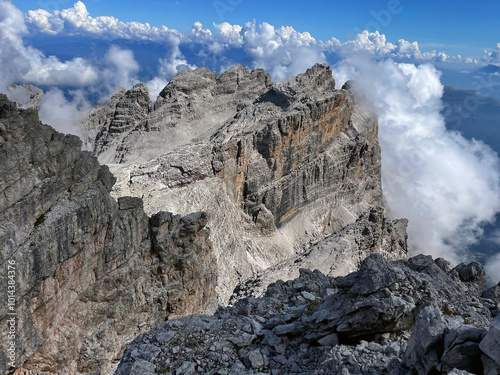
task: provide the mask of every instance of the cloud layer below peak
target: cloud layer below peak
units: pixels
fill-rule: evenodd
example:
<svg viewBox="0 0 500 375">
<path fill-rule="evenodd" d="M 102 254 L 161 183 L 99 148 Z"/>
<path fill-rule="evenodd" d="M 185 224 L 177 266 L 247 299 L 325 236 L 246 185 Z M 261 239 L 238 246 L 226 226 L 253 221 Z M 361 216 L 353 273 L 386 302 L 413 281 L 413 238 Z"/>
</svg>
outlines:
<svg viewBox="0 0 500 375">
<path fill-rule="evenodd" d="M 334 75 L 343 79 L 354 79 L 356 87 L 368 97 L 379 117 L 379 135 L 382 152 L 383 186 L 388 203 L 395 217 L 409 218 L 409 240 L 413 252 L 440 256 L 456 262 L 461 260 L 468 246 L 476 241 L 481 233 L 481 224 L 494 221 L 495 214 L 500 211 L 500 162 L 497 154 L 482 142 L 466 140 L 460 133 L 447 130 L 441 113 L 443 86 L 440 81 L 440 73 L 430 64 L 415 65 L 395 62 L 391 60 L 377 61 L 356 58 L 343 60 L 335 67 Z"/>
</svg>

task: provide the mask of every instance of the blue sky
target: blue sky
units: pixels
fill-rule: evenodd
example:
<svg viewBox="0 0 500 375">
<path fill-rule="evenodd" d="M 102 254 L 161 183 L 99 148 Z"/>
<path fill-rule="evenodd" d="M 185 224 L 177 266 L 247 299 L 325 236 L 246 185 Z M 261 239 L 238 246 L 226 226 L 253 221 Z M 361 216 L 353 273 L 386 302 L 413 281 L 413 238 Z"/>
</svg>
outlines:
<svg viewBox="0 0 500 375">
<path fill-rule="evenodd" d="M 440 50 L 452 55 L 479 56 L 484 49 L 492 50 L 500 40 L 500 2 L 491 0 L 468 1 L 390 0 L 328 1 L 310 0 L 306 2 L 294 0 L 285 1 L 239 0 L 144 0 L 140 1 L 128 0 L 86 0 L 84 2 L 91 16 L 113 16 L 124 22 L 136 21 L 157 26 L 163 25 L 184 32 L 189 30 L 194 22 L 199 21 L 206 27 L 212 27 L 213 23 L 227 22 L 241 25 L 255 18 L 258 23 L 267 22 L 276 26 L 291 26 L 298 31 L 311 33 L 313 37 L 324 41 L 334 37 L 343 42 L 352 38 L 360 31 L 366 29 L 372 32 L 376 29 L 387 36 L 388 40 L 394 43 L 401 38 L 410 41 L 418 41 L 422 51 Z M 41 8 L 50 11 L 72 7 L 73 0 L 15 0 L 14 4 L 24 12 Z"/>
</svg>

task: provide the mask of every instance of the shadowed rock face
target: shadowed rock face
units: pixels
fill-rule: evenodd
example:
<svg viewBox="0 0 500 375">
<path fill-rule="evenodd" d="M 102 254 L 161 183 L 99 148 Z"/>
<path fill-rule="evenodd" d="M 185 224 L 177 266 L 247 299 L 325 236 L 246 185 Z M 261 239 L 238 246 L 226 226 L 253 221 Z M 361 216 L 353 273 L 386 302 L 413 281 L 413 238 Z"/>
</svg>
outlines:
<svg viewBox="0 0 500 375">
<path fill-rule="evenodd" d="M 105 370 L 120 356 L 125 344 L 139 333 L 162 322 L 165 318 L 200 312 L 215 295 L 216 265 L 206 227 L 207 215 L 201 212 L 182 217 L 161 211 L 150 219 L 144 212 L 142 199 L 132 197 L 112 198 L 108 193 L 117 179 L 88 152 L 81 152 L 81 141 L 76 137 L 63 135 L 40 123 L 35 111 L 21 111 L 2 94 L 0 100 L 0 243 L 0 289 L 7 291 L 7 264 L 15 263 L 16 310 L 16 366 L 35 371 L 60 372 L 75 374 Z M 0 321 L 3 327 L 9 317 L 6 303 L 0 306 Z M 3 350 L 0 356 L 0 373 L 6 373 L 8 361 Z M 6 333 L 2 330 L 2 342 L 7 342 Z"/>
<path fill-rule="evenodd" d="M 118 93 L 109 107 L 96 108 L 90 115 L 100 119 L 102 136 L 94 149 L 100 161 L 107 164 L 118 179 L 113 194 L 140 196 L 144 198 L 146 212 L 153 213 L 162 210 L 187 214 L 194 211 L 207 211 L 209 216 L 207 225 L 217 258 L 225 260 L 219 263 L 218 295 L 222 303 L 226 302 L 237 284 L 258 272 L 304 252 L 309 245 L 351 226 L 351 231 L 345 231 L 333 255 L 323 259 L 328 274 L 339 275 L 355 270 L 363 258 L 374 252 L 381 252 L 397 258 L 406 256 L 405 222 L 390 221 L 385 216 L 381 183 L 381 166 L 377 119 L 354 93 L 344 89 L 336 90 L 330 67 L 317 64 L 300 75 L 273 85 L 269 76 L 262 70 L 250 71 L 237 65 L 220 76 L 204 68 L 178 73 L 160 94 L 151 112 L 141 112 L 142 116 L 121 119 L 130 125 L 121 132 L 112 131 L 114 114 L 117 108 L 129 105 L 130 92 Z M 292 273 L 284 278 L 297 277 L 297 268 Z M 150 99 L 145 92 L 143 104 Z M 138 106 L 130 104 L 130 111 Z"/>
</svg>

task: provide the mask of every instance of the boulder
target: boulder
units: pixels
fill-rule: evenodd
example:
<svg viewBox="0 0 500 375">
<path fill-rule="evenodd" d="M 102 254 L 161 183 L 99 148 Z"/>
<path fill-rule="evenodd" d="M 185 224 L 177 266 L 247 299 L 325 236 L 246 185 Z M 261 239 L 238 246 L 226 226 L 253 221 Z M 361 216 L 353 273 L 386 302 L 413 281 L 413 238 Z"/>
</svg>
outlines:
<svg viewBox="0 0 500 375">
<path fill-rule="evenodd" d="M 444 352 L 441 359 L 441 370 L 446 373 L 454 369 L 462 370 L 479 375 L 483 373 L 483 367 L 481 359 L 481 351 L 479 347 L 479 344 L 486 334 L 487 330 L 464 326 L 457 329 L 454 329 L 445 334 L 444 345 Z"/>
<path fill-rule="evenodd" d="M 500 369 L 500 315 L 494 319 L 488 332 L 482 341 L 481 341 L 479 346 L 483 353 L 493 361 L 493 363 L 487 360 L 489 369 L 495 368 Z"/>
<path fill-rule="evenodd" d="M 417 316 L 416 326 L 412 333 L 408 343 L 404 358 L 404 364 L 413 370 L 419 375 L 427 375 L 436 371 L 441 361 L 441 357 L 444 350 L 444 338 L 445 330 L 450 328 L 449 324 L 444 318 L 440 310 L 431 307 L 427 307 Z"/>
</svg>

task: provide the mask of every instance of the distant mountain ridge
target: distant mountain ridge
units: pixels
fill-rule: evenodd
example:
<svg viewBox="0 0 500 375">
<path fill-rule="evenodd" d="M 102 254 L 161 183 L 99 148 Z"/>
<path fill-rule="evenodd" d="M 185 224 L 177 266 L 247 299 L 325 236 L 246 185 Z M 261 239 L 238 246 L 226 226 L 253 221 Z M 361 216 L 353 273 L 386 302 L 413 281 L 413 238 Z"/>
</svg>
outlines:
<svg viewBox="0 0 500 375">
<path fill-rule="evenodd" d="M 472 73 L 474 74 L 478 74 L 476 73 L 485 74 L 500 74 L 500 66 L 498 65 L 492 64 L 488 64 L 488 65 L 477 70 Z"/>
</svg>

